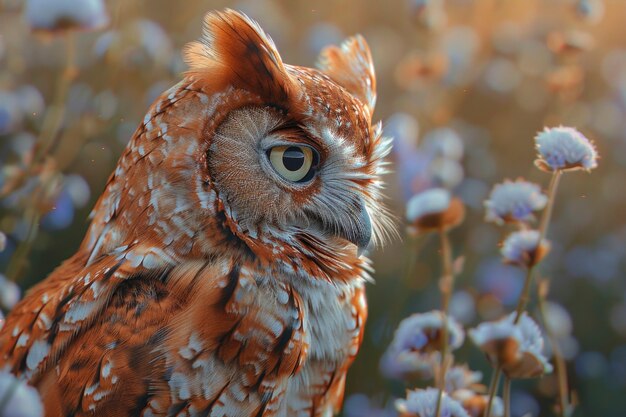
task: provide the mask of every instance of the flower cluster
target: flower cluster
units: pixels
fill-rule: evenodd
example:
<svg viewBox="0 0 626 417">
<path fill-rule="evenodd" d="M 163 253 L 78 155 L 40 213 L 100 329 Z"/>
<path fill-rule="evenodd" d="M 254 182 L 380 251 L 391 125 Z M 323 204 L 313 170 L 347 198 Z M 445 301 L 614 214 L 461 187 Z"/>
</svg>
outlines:
<svg viewBox="0 0 626 417">
<path fill-rule="evenodd" d="M 389 377 L 434 379 L 438 388 L 409 391 L 406 399 L 398 400 L 396 406 L 401 416 L 422 417 L 449 416 L 495 416 L 509 415 L 511 380 L 540 377 L 553 371 L 553 367 L 544 353 L 544 339 L 540 328 L 526 311 L 534 269 L 549 252 L 550 243 L 545 239 L 560 173 L 578 169 L 590 170 L 596 166 L 597 155 L 592 144 L 575 129 L 561 127 L 545 130 L 534 139 L 539 153 L 536 165 L 546 171 L 553 172 L 553 178 L 546 193 L 536 184 L 520 179 L 496 184 L 484 204 L 486 211 L 486 220 L 501 226 L 508 225 L 518 228 L 507 236 L 502 245 L 501 254 L 504 262 L 527 270 L 524 287 L 515 311 L 499 320 L 484 322 L 469 331 L 470 339 L 486 356 L 494 371 L 489 393 L 485 394 L 480 383 L 482 375 L 466 366 L 448 366 L 454 362 L 451 353 L 462 344 L 464 332 L 461 326 L 450 319 L 444 323 L 454 282 L 454 268 L 451 263 L 450 244 L 447 239 L 447 231 L 460 223 L 463 217 L 462 203 L 443 188 L 432 188 L 415 195 L 407 202 L 407 219 L 418 232 L 438 231 L 441 236 L 444 275 L 440 281 L 444 310 L 421 314 L 414 314 L 401 322 L 390 345 L 381 362 L 381 370 Z M 503 400 L 497 397 L 500 372 L 506 377 Z M 536 212 L 542 212 L 538 229 L 531 229 L 531 223 Z M 548 329 L 555 325 L 544 318 Z"/>
</svg>

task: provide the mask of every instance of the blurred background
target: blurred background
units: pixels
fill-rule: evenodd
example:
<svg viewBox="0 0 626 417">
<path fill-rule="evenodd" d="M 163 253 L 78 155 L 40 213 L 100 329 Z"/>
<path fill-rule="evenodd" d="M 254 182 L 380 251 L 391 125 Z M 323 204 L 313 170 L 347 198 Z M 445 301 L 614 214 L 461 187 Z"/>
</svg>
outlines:
<svg viewBox="0 0 626 417">
<path fill-rule="evenodd" d="M 105 0 L 105 11 L 80 30 L 47 31 L 44 7 L 26 19 L 23 0 L 0 0 L 0 249 L 0 307 L 7 313 L 23 291 L 42 279 L 76 250 L 88 225 L 87 216 L 127 142 L 153 100 L 181 77 L 185 67 L 179 50 L 200 35 L 203 13 L 228 6 L 251 15 L 273 38 L 285 62 L 311 67 L 322 47 L 361 32 L 372 49 L 378 80 L 378 102 L 374 118 L 383 120 L 385 133 L 394 137 L 393 172 L 387 177 L 389 204 L 398 217 L 403 238 L 373 253 L 376 283 L 368 286 L 370 316 L 362 350 L 349 375 L 344 417 L 393 417 L 392 399 L 403 396 L 408 385 L 382 377 L 378 364 L 400 320 L 410 314 L 439 307 L 437 280 L 441 273 L 437 239 L 415 239 L 404 232 L 405 203 L 414 193 L 435 186 L 444 186 L 463 199 L 469 209 L 465 223 L 452 232 L 454 254 L 464 259 L 450 310 L 465 326 L 497 318 L 513 309 L 522 285 L 522 272 L 500 262 L 501 229 L 485 223 L 483 202 L 494 183 L 520 176 L 546 186 L 549 176 L 534 167 L 533 136 L 545 126 L 572 125 L 594 140 L 601 156 L 598 169 L 589 174 L 580 172 L 565 175 L 558 193 L 550 234 L 554 249 L 540 269 L 540 275 L 551 279 L 550 304 L 567 364 L 570 384 L 580 403 L 573 416 L 623 417 L 626 409 L 626 57 L 626 3 L 622 0 L 322 0 L 318 1 L 258 0 L 229 1 Z M 552 416 L 556 390 L 554 375 L 513 385 L 512 416 Z M 489 376 L 489 366 L 477 348 L 467 341 L 456 357 Z"/>
</svg>

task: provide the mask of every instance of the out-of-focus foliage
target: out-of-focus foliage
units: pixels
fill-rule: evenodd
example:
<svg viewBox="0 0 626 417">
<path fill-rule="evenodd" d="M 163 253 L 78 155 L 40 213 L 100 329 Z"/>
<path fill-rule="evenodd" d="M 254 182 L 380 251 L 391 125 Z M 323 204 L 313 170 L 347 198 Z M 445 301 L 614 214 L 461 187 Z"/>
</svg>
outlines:
<svg viewBox="0 0 626 417">
<path fill-rule="evenodd" d="M 514 307 L 524 279 L 518 268 L 501 263 L 498 244 L 503 238 L 496 225 L 485 223 L 484 201 L 495 183 L 521 176 L 546 187 L 547 175 L 534 168 L 533 136 L 545 126 L 572 125 L 594 141 L 602 160 L 592 176 L 578 171 L 567 175 L 560 187 L 549 235 L 551 251 L 538 272 L 551 279 L 549 316 L 568 367 L 570 384 L 581 402 L 573 415 L 621 416 L 626 406 L 626 251 L 626 111 L 626 9 L 620 0 L 326 0 L 322 1 L 254 0 L 222 1 L 110 0 L 105 3 L 107 16 L 89 15 L 85 30 L 109 22 L 102 30 L 90 31 L 31 31 L 22 0 L 0 0 L 0 249 L 0 310 L 8 311 L 20 294 L 12 279 L 26 290 L 76 250 L 87 226 L 87 216 L 123 149 L 153 99 L 178 80 L 185 68 L 179 53 L 185 43 L 199 36 L 204 12 L 226 6 L 247 12 L 271 34 L 286 62 L 311 66 L 321 48 L 359 31 L 368 40 L 374 57 L 378 81 L 378 101 L 375 118 L 384 120 L 386 134 L 395 136 L 394 173 L 387 178 L 389 203 L 400 219 L 405 217 L 406 203 L 415 193 L 434 187 L 446 188 L 465 201 L 466 221 L 450 233 L 454 252 L 464 256 L 456 261 L 457 282 L 450 306 L 451 315 L 467 327 L 499 318 Z M 393 416 L 392 399 L 405 396 L 405 385 L 383 378 L 378 364 L 402 318 L 437 308 L 439 301 L 437 278 L 441 275 L 437 243 L 408 236 L 373 254 L 376 284 L 368 287 L 370 317 L 362 350 L 349 375 L 344 416 Z M 511 415 L 550 415 L 557 387 L 555 376 L 549 374 L 539 382 L 514 384 Z M 459 350 L 475 370 L 489 371 L 486 359 L 467 341 Z"/>
</svg>

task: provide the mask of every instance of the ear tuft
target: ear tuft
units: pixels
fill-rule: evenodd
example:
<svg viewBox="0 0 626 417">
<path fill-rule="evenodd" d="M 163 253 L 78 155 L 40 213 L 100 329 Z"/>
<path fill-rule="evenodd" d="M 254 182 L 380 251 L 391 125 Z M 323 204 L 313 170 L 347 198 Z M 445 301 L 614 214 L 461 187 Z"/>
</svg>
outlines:
<svg viewBox="0 0 626 417">
<path fill-rule="evenodd" d="M 279 101 L 286 99 L 292 86 L 291 80 L 273 41 L 257 23 L 244 14 L 227 8 L 222 12 L 211 12 L 206 15 L 202 38 L 187 45 L 183 53 L 184 60 L 190 67 L 189 74 L 201 77 L 210 84 L 219 83 L 229 84 L 258 94 L 266 100 Z"/>
<path fill-rule="evenodd" d="M 357 34 L 356 36 L 349 38 L 342 43 L 341 47 L 333 46 L 326 47 L 320 54 L 318 62 L 318 67 L 334 81 L 343 87 L 360 100 L 373 112 L 376 100 L 376 82 L 374 68 L 370 50 L 364 38 Z"/>
</svg>

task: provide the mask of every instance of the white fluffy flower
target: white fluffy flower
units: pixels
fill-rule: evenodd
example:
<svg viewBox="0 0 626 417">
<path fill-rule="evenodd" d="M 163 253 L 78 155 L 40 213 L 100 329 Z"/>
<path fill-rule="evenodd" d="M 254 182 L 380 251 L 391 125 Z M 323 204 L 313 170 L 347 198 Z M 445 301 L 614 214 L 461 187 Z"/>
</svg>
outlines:
<svg viewBox="0 0 626 417">
<path fill-rule="evenodd" d="M 426 215 L 442 213 L 448 209 L 452 198 L 450 192 L 441 188 L 433 188 L 417 194 L 410 199 L 407 204 L 407 218 L 411 223 Z"/>
<path fill-rule="evenodd" d="M 535 142 L 539 157 L 536 161 L 537 166 L 546 171 L 577 169 L 591 170 L 597 166 L 597 152 L 590 140 L 577 130 L 573 128 L 560 126 L 555 128 L 546 128 L 535 137 Z"/>
<path fill-rule="evenodd" d="M 437 157 L 441 157 L 458 161 L 463 157 L 464 151 L 463 141 L 457 133 L 453 129 L 445 127 L 434 129 L 426 134 L 423 140 L 423 147 Z"/>
<path fill-rule="evenodd" d="M 24 382 L 17 379 L 13 374 L 4 371 L 0 371 L 0 401 L 4 406 L 0 413 L 1 417 L 43 417 L 44 414 L 43 407 L 38 391 Z M 6 395 L 11 396 L 5 400 Z"/>
<path fill-rule="evenodd" d="M 83 30 L 96 29 L 105 26 L 108 22 L 108 16 L 104 4 L 102 0 L 27 0 L 25 10 L 26 19 L 28 23 L 33 30 L 46 31 L 55 31 L 69 29 L 85 29 Z"/>
<path fill-rule="evenodd" d="M 426 389 L 419 389 L 407 392 L 407 399 L 400 399 L 396 401 L 396 407 L 402 416 L 435 417 L 439 390 L 431 387 Z M 471 417 L 459 402 L 453 399 L 444 393 L 441 404 L 441 411 L 440 415 L 443 417 Z"/>
<path fill-rule="evenodd" d="M 505 240 L 501 249 L 501 253 L 507 263 L 530 267 L 539 262 L 547 253 L 549 249 L 549 244 L 545 239 L 539 244 L 540 233 L 536 230 L 522 230 L 511 233 Z"/>
<path fill-rule="evenodd" d="M 434 342 L 440 344 L 440 333 L 443 326 L 442 313 L 436 309 L 430 312 L 414 314 L 402 320 L 395 334 L 393 344 L 399 345 L 402 349 L 417 350 L 421 350 L 427 348 Z M 456 320 L 448 315 L 447 317 L 447 329 L 449 340 L 449 349 L 458 349 L 463 343 L 465 335 L 462 327 Z M 438 350 L 439 346 L 436 346 L 434 350 Z"/>
<path fill-rule="evenodd" d="M 446 373 L 445 379 L 446 383 L 446 392 L 452 393 L 459 390 L 468 389 L 472 390 L 475 386 L 479 384 L 482 378 L 482 373 L 478 371 L 473 371 L 466 365 L 460 365 L 452 366 Z"/>
<path fill-rule="evenodd" d="M 544 343 L 543 337 L 538 326 L 526 313 L 522 314 L 518 323 L 514 324 L 516 313 L 513 313 L 499 321 L 482 323 L 475 328 L 469 331 L 469 335 L 473 342 L 485 352 L 492 363 L 501 366 L 506 375 L 512 378 L 523 378 L 536 377 L 552 371 L 552 367 L 548 362 L 543 353 Z"/>
<path fill-rule="evenodd" d="M 489 399 L 488 395 L 479 394 L 469 389 L 461 389 L 454 392 L 451 396 L 463 405 L 463 407 L 467 410 L 471 417 L 475 417 L 484 416 L 488 405 Z M 491 417 L 504 417 L 504 405 L 502 400 L 500 397 L 494 396 L 491 407 Z"/>
<path fill-rule="evenodd" d="M 381 372 L 387 376 L 394 378 L 403 378 L 411 376 L 417 376 L 423 378 L 428 378 L 432 376 L 433 365 L 437 358 L 432 356 L 441 349 L 442 341 L 442 332 L 443 322 L 441 312 L 436 310 L 426 313 L 414 314 L 404 319 L 398 327 L 391 342 L 381 361 Z M 448 345 L 450 349 L 457 349 L 462 345 L 465 337 L 462 326 L 448 315 L 447 320 Z"/>
<path fill-rule="evenodd" d="M 485 202 L 486 212 L 486 220 L 498 223 L 509 222 L 527 221 L 533 218 L 533 212 L 543 209 L 546 205 L 548 200 L 547 196 L 542 193 L 540 187 L 536 184 L 519 179 L 515 181 L 507 180 L 500 184 L 495 185 L 490 194 L 489 199 Z"/>
</svg>

